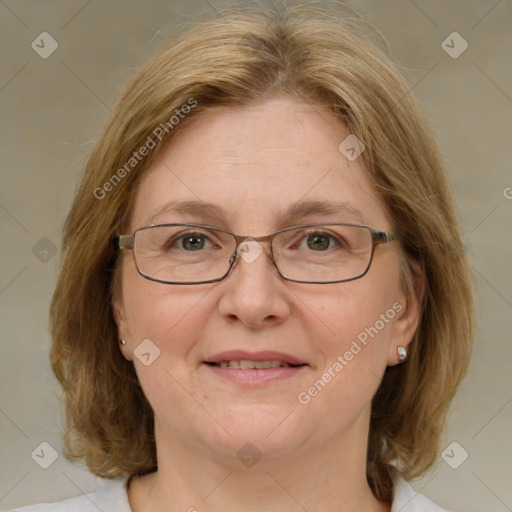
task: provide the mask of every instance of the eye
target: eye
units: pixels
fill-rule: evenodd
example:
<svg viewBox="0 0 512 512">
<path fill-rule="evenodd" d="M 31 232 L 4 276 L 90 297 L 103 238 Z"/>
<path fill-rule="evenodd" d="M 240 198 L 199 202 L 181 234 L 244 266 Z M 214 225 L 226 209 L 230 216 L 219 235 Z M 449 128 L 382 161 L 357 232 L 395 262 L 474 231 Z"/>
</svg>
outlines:
<svg viewBox="0 0 512 512">
<path fill-rule="evenodd" d="M 287 232 L 283 232 L 283 237 L 281 241 L 288 250 L 298 250 L 311 253 L 330 253 L 334 250 L 340 250 L 347 249 L 347 243 L 344 236 L 336 234 L 330 231 L 317 230 L 308 230 L 301 228 Z"/>
<path fill-rule="evenodd" d="M 168 241 L 166 245 L 167 249 L 175 248 L 189 252 L 198 251 L 211 246 L 210 239 L 205 235 L 201 233 L 195 232 L 190 232 L 177 235 Z"/>
<path fill-rule="evenodd" d="M 308 248 L 317 251 L 323 251 L 327 249 L 332 245 L 331 240 L 333 239 L 329 235 L 322 233 L 314 233 L 308 235 L 306 240 Z"/>
<path fill-rule="evenodd" d="M 305 234 L 303 239 L 300 244 L 300 249 L 308 249 L 315 252 L 324 252 L 330 249 L 341 249 L 346 248 L 346 242 L 333 234 L 316 231 Z"/>
<path fill-rule="evenodd" d="M 201 235 L 185 235 L 181 240 L 181 244 L 184 249 L 194 251 L 199 250 L 204 248 L 205 244 L 205 238 Z"/>
</svg>

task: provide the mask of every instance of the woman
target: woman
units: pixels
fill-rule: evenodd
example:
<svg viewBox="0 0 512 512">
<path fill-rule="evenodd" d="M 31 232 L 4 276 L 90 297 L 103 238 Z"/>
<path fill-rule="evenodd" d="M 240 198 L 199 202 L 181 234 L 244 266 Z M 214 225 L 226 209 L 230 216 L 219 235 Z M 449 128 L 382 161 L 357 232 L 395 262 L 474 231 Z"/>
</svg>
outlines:
<svg viewBox="0 0 512 512">
<path fill-rule="evenodd" d="M 67 424 L 65 442 L 67 458 L 85 461 L 91 472 L 113 481 L 92 494 L 49 505 L 37 505 L 19 510 L 221 511 L 441 511 L 439 507 L 412 491 L 406 480 L 424 474 L 436 460 L 447 408 L 466 370 L 473 336 L 473 305 L 468 269 L 443 165 L 435 140 L 407 85 L 385 55 L 347 21 L 306 5 L 277 13 L 259 11 L 225 14 L 190 28 L 142 68 L 122 96 L 89 161 L 65 227 L 63 242 L 64 259 L 51 310 L 53 368 L 65 392 Z"/>
</svg>

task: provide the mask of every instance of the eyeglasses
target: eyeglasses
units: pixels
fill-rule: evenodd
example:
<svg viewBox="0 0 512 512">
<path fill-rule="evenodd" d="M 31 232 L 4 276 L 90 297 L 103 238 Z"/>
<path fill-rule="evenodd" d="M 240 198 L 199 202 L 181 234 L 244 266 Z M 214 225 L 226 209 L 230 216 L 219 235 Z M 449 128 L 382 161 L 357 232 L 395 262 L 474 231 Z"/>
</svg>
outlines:
<svg viewBox="0 0 512 512">
<path fill-rule="evenodd" d="M 369 271 L 376 245 L 389 243 L 399 238 L 397 234 L 374 230 L 368 226 L 339 223 L 312 224 L 289 227 L 266 236 L 256 237 L 236 235 L 224 229 L 207 225 L 178 223 L 151 225 L 139 228 L 131 235 L 118 235 L 114 241 L 117 249 L 133 251 L 136 266 L 141 276 L 153 281 L 169 284 L 201 284 L 217 282 L 225 278 L 240 257 L 250 264 L 264 251 L 259 242 L 270 242 L 270 258 L 283 279 L 300 283 L 317 284 L 337 283 L 359 279 Z"/>
</svg>

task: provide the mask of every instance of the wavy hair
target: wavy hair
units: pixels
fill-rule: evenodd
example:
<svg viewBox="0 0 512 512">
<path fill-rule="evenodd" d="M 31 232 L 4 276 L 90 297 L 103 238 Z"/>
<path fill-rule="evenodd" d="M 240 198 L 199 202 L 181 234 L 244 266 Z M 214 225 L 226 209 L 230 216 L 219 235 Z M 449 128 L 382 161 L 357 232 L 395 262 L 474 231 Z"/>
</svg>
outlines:
<svg viewBox="0 0 512 512">
<path fill-rule="evenodd" d="M 448 406 L 468 366 L 474 332 L 472 282 L 442 158 L 431 129 L 403 76 L 372 34 L 364 30 L 362 22 L 352 21 L 333 9 L 321 8 L 316 4 L 287 5 L 283 10 L 235 9 L 194 22 L 140 69 L 120 98 L 89 159 L 64 228 L 62 244 L 62 264 L 50 311 L 51 365 L 64 390 L 65 412 L 64 454 L 71 460 L 83 460 L 92 473 L 105 478 L 124 477 L 156 468 L 153 412 L 138 383 L 133 364 L 120 353 L 111 302 L 118 284 L 116 254 L 111 241 L 127 225 L 139 181 L 169 137 L 209 109 L 256 104 L 271 96 L 293 96 L 328 109 L 367 145 L 361 157 L 370 178 L 390 210 L 394 229 L 402 235 L 403 285 L 412 294 L 419 279 L 424 285 L 420 322 L 410 346 L 408 364 L 387 368 L 372 403 L 367 460 L 367 479 L 377 499 L 391 501 L 393 472 L 397 466 L 406 479 L 417 477 L 431 467 L 437 455 Z M 171 130 L 169 116 L 192 99 L 198 104 Z M 126 167 L 136 150 L 148 142 L 148 137 L 155 139 L 155 147 Z M 158 126 L 168 127 L 161 138 L 154 137 Z M 115 173 L 123 179 L 114 182 Z"/>
</svg>

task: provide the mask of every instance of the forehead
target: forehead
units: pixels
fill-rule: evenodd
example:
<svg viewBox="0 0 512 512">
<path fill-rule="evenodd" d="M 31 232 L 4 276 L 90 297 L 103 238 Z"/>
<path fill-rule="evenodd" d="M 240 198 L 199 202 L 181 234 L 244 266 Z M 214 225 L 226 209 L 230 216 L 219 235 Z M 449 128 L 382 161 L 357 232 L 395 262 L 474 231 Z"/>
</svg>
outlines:
<svg viewBox="0 0 512 512">
<path fill-rule="evenodd" d="M 178 220 L 207 222 L 209 216 L 224 227 L 253 234 L 265 234 L 285 219 L 293 222 L 293 212 L 310 213 L 312 223 L 320 215 L 331 215 L 330 221 L 364 223 L 380 229 L 389 229 L 389 223 L 386 207 L 373 188 L 360 158 L 350 162 L 337 147 L 350 133 L 330 112 L 318 106 L 290 98 L 276 98 L 250 107 L 213 109 L 192 120 L 185 130 L 178 132 L 162 150 L 141 181 L 137 194 L 131 223 L 133 228 L 152 223 L 173 222 Z M 322 210 L 321 203 L 337 204 L 334 209 L 327 207 Z M 176 209 L 177 203 L 188 203 L 188 208 Z M 317 208 L 304 207 L 305 203 L 316 204 Z M 201 202 L 210 204 L 201 209 Z"/>
</svg>

